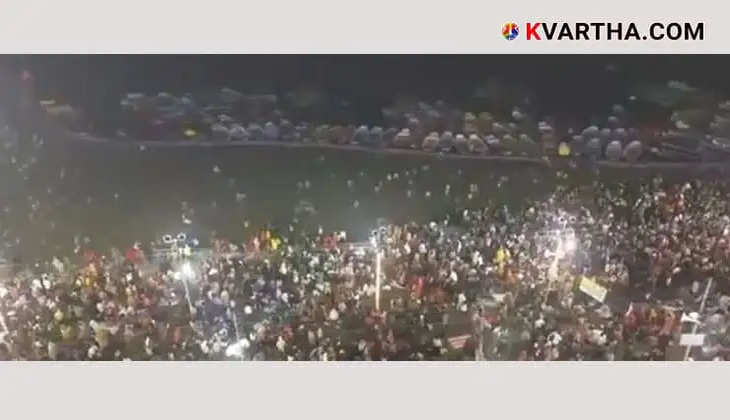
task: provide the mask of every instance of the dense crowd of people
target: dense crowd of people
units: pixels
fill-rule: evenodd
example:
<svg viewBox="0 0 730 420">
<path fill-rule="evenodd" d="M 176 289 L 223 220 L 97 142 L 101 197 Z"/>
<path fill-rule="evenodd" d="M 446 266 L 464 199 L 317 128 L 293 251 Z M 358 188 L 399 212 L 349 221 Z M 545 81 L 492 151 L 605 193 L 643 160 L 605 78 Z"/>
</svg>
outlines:
<svg viewBox="0 0 730 420">
<path fill-rule="evenodd" d="M 294 222 L 280 230 L 269 226 L 242 239 L 234 233 L 218 235 L 210 251 L 168 237 L 165 244 L 134 245 L 126 251 L 93 249 L 91 241 L 75 237 L 73 256 L 30 264 L 0 264 L 0 360 L 513 360 L 723 360 L 728 357 L 730 226 L 727 186 L 720 182 L 671 183 L 655 178 L 641 184 L 608 183 L 556 188 L 545 198 L 524 200 L 517 205 L 494 202 L 482 209 L 464 208 L 479 188 L 472 183 L 465 201 L 451 207 L 454 211 L 428 223 L 380 224 L 367 244 L 349 243 L 345 232 L 328 233 Z M 413 103 L 386 109 L 385 118 L 408 127 L 396 130 L 363 127 L 293 126 L 284 119 L 245 128 L 223 114 L 209 121 L 227 141 L 235 130 L 245 140 L 324 139 L 335 144 L 365 144 L 482 154 L 490 150 L 509 155 L 508 144 L 536 144 L 526 132 L 532 130 L 542 149 L 573 159 L 577 153 L 597 158 L 637 160 L 644 152 L 628 153 L 640 132 L 623 128 L 630 122 L 623 107 L 614 107 L 605 127 L 592 126 L 568 136 L 558 135 L 553 122 L 535 121 L 515 106 L 509 121 L 498 121 L 489 113 L 452 112 L 444 103 Z M 6 151 L 17 145 L 21 156 L 0 161 L 26 181 L 44 139 L 5 128 Z M 148 111 L 159 100 L 167 112 L 185 98 L 129 96 L 125 106 Z M 720 102 L 710 123 L 713 136 L 726 135 L 729 104 Z M 38 209 L 54 212 L 37 197 L 28 196 L 30 223 L 41 217 Z M 272 101 L 224 90 L 228 102 Z M 694 132 L 686 117 L 672 115 L 672 122 L 685 136 Z M 691 328 L 705 337 L 689 348 L 683 335 Z M 413 196 L 414 171 L 405 171 L 407 199 Z M 315 212 L 313 203 L 301 201 L 294 215 Z M 19 243 L 21 236 L 5 227 L 2 238 Z M 192 210 L 183 205 L 183 224 L 191 224 Z M 373 187 L 376 195 L 384 188 L 382 179 Z M 387 175 L 385 183 L 399 178 L 398 172 Z M 310 190 L 307 179 L 296 190 Z M 236 201 L 245 201 L 245 193 L 236 193 Z M 215 165 L 214 177 L 223 172 Z"/>
<path fill-rule="evenodd" d="M 694 323 L 706 337 L 703 345 L 692 349 L 691 358 L 724 360 L 726 356 L 729 295 L 727 284 L 730 223 L 724 184 L 695 182 L 673 185 L 656 179 L 637 189 L 623 184 L 559 187 L 545 200 L 527 202 L 520 208 L 496 205 L 477 210 L 464 210 L 426 224 L 382 225 L 373 233 L 373 243 L 349 245 L 346 234 L 268 229 L 237 245 L 219 238 L 210 254 L 193 251 L 159 259 L 137 244 L 124 253 L 114 250 L 104 255 L 82 248 L 76 261 L 57 259 L 10 273 L 0 289 L 0 358 L 7 360 L 608 360 L 662 360 L 682 357 L 681 333 Z M 375 249 L 382 253 L 382 286 L 376 292 Z M 584 287 L 587 281 L 606 293 L 601 297 Z"/>
</svg>

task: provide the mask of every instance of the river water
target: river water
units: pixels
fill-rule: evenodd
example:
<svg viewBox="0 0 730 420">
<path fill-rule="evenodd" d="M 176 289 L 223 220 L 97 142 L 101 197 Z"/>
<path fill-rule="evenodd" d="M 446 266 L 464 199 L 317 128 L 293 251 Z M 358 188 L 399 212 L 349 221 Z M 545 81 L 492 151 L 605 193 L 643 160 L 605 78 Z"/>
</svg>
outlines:
<svg viewBox="0 0 730 420">
<path fill-rule="evenodd" d="M 393 156 L 349 151 L 268 147 L 140 149 L 136 146 L 120 146 L 45 139 L 45 144 L 33 152 L 36 162 L 24 170 L 17 169 L 26 159 L 11 160 L 14 152 L 7 150 L 0 156 L 0 229 L 3 233 L 5 253 L 25 259 L 73 252 L 73 236 L 88 237 L 95 248 L 126 247 L 136 241 L 149 242 L 169 233 L 185 232 L 197 236 L 204 242 L 213 231 L 239 242 L 255 229 L 269 223 L 285 233 L 295 216 L 295 209 L 302 200 L 310 202 L 316 210 L 315 214 L 298 216 L 299 223 L 313 229 L 320 225 L 326 230 L 347 230 L 352 240 L 363 240 L 382 218 L 392 222 L 423 221 L 442 218 L 451 211 L 487 205 L 520 205 L 528 198 L 538 198 L 550 192 L 557 183 L 588 183 L 595 179 L 643 181 L 657 172 L 652 170 L 604 169 L 599 173 L 592 169 L 572 169 L 560 165 L 568 175 L 567 180 L 557 176 L 558 168 L 526 163 L 452 159 L 435 156 Z M 696 176 L 692 171 L 680 169 L 665 175 L 687 178 Z M 194 212 L 186 214 L 190 224 L 183 223 L 182 202 L 187 202 Z M 470 194 L 473 183 L 479 192 Z"/>
</svg>

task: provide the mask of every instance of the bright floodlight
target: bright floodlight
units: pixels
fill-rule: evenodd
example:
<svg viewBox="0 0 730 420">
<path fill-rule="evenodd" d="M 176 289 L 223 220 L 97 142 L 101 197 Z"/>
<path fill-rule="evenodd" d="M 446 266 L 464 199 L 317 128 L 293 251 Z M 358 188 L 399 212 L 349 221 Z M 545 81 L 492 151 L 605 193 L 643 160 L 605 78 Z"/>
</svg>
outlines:
<svg viewBox="0 0 730 420">
<path fill-rule="evenodd" d="M 565 251 L 571 253 L 575 251 L 577 247 L 576 239 L 573 237 L 568 237 L 565 242 Z"/>
<path fill-rule="evenodd" d="M 192 267 L 190 263 L 189 262 L 185 262 L 182 266 L 181 268 L 181 272 L 185 277 L 189 278 L 193 277 L 194 272 Z"/>
</svg>

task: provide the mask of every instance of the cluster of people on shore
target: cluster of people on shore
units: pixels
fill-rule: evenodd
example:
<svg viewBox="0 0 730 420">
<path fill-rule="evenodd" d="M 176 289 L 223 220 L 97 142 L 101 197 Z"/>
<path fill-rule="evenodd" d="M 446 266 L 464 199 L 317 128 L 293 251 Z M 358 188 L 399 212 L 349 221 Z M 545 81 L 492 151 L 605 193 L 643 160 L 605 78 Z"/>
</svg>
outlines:
<svg viewBox="0 0 730 420">
<path fill-rule="evenodd" d="M 505 106 L 485 112 L 478 104 L 466 109 L 440 100 L 432 102 L 397 97 L 390 106 L 383 107 L 381 124 L 350 124 L 324 119 L 304 119 L 295 100 L 282 100 L 275 95 L 249 95 L 227 88 L 202 97 L 187 93 L 179 96 L 164 92 L 154 95 L 130 93 L 121 100 L 123 126 L 117 129 L 114 135 L 119 140 L 138 140 L 185 139 L 193 141 L 318 143 L 324 145 L 416 150 L 434 153 L 473 155 L 515 156 L 535 158 L 578 157 L 597 160 L 636 162 L 640 161 L 680 161 L 687 162 L 724 160 L 730 147 L 730 102 L 715 98 L 707 101 L 707 93 L 678 81 L 669 81 L 663 88 L 664 94 L 679 98 L 671 104 L 654 105 L 666 118 L 661 121 L 645 121 L 633 113 L 635 103 L 651 104 L 652 96 L 641 97 L 630 96 L 625 103 L 607 106 L 607 112 L 599 118 L 593 118 L 586 124 L 538 113 L 528 96 L 517 98 L 498 97 Z M 77 123 L 79 111 L 54 101 L 42 102 L 46 113 L 73 125 Z M 305 102 L 309 106 L 323 106 L 316 101 L 327 96 L 319 91 Z"/>
<path fill-rule="evenodd" d="M 673 185 L 656 179 L 638 188 L 621 183 L 556 189 L 549 197 L 512 208 L 496 204 L 480 209 L 459 210 L 426 224 L 383 225 L 373 232 L 373 242 L 350 245 L 344 232 L 269 229 L 240 243 L 217 239 L 211 254 L 190 253 L 158 259 L 137 244 L 125 252 L 101 253 L 81 246 L 77 257 L 16 269 L 0 287 L 0 360 L 298 360 L 671 360 L 684 351 L 680 335 L 695 323 L 705 336 L 704 345 L 691 348 L 692 359 L 723 360 L 728 354 L 728 274 L 730 221 L 724 184 L 693 182 Z"/>
</svg>

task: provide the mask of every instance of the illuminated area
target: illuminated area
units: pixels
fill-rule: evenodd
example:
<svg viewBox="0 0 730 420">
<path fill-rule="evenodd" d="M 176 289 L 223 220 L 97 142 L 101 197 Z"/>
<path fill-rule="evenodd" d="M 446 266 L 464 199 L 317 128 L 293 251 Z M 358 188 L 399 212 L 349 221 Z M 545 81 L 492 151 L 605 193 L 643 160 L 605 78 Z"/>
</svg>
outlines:
<svg viewBox="0 0 730 420">
<path fill-rule="evenodd" d="M 730 189 L 721 171 L 723 139 L 730 137 L 730 105 L 686 81 L 618 90 L 624 98 L 574 100 L 589 109 L 573 119 L 548 114 L 563 98 L 540 103 L 524 86 L 497 79 L 458 88 L 434 88 L 417 100 L 394 96 L 394 87 L 371 89 L 347 99 L 316 85 L 282 85 L 283 93 L 263 93 L 263 88 L 214 83 L 202 93 L 191 89 L 148 91 L 127 90 L 103 95 L 115 99 L 100 111 L 74 103 L 49 88 L 27 119 L 0 124 L 0 194 L 0 360 L 275 360 L 279 361 L 480 360 L 717 360 L 726 358 L 730 300 L 725 278 L 730 274 Z M 391 84 L 409 87 L 408 76 Z M 681 165 L 702 165 L 694 172 Z"/>
<path fill-rule="evenodd" d="M 194 272 L 192 266 L 190 262 L 186 262 L 182 264 L 180 272 L 182 276 L 188 279 L 192 279 L 193 278 L 195 273 Z"/>
</svg>

